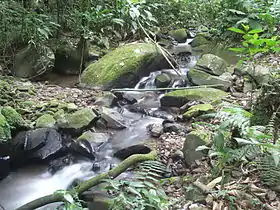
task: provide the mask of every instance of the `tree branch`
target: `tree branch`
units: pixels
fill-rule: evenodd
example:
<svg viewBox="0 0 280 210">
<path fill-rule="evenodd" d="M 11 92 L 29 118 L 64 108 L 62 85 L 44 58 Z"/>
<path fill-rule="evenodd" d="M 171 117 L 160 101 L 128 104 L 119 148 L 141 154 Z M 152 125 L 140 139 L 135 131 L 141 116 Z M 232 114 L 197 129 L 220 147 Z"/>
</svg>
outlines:
<svg viewBox="0 0 280 210">
<path fill-rule="evenodd" d="M 109 171 L 105 173 L 99 174 L 99 175 L 81 183 L 76 187 L 70 191 L 70 194 L 75 194 L 77 193 L 78 195 L 91 188 L 103 182 L 104 179 L 111 179 L 115 178 L 125 171 L 130 167 L 136 163 L 145 161 L 150 160 L 154 160 L 156 157 L 156 153 L 157 152 L 153 151 L 147 154 L 136 154 L 129 157 L 123 161 L 117 166 Z M 18 208 L 17 210 L 26 210 L 35 209 L 48 204 L 56 202 L 60 202 L 64 201 L 64 198 L 62 194 L 55 193 L 50 195 L 49 195 L 39 198 L 24 205 Z"/>
</svg>

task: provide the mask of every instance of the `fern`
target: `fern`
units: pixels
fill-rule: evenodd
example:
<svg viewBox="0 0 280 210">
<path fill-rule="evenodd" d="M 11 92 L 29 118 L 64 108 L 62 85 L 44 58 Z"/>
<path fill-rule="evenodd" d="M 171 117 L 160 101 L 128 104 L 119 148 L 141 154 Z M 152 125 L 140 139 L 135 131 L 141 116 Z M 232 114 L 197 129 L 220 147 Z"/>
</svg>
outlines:
<svg viewBox="0 0 280 210">
<path fill-rule="evenodd" d="M 150 210 L 155 210 L 168 209 L 169 204 L 168 198 L 165 194 L 165 192 L 161 189 L 159 180 L 163 178 L 166 172 L 166 165 L 160 162 L 156 161 L 145 161 L 137 166 L 135 176 L 133 180 L 106 180 L 110 184 L 106 188 L 111 194 L 115 196 L 110 205 L 110 209 L 115 210 L 137 209 Z"/>
</svg>

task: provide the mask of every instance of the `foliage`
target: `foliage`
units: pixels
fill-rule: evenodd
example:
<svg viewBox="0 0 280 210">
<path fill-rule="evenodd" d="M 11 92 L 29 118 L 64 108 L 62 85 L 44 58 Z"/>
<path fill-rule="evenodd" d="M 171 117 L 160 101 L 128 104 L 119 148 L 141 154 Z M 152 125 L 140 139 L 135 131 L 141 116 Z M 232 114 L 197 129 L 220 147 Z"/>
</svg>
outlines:
<svg viewBox="0 0 280 210">
<path fill-rule="evenodd" d="M 160 184 L 158 180 L 161 178 L 165 171 L 166 166 L 160 162 L 154 161 L 146 161 L 139 165 L 138 170 L 136 173 L 136 180 L 106 180 L 109 185 L 105 188 L 109 191 L 109 193 L 115 197 L 111 202 L 110 209 L 122 210 L 129 209 L 141 209 L 146 210 L 159 209 L 167 209 L 170 204 L 167 197 L 162 189 L 160 189 Z"/>
<path fill-rule="evenodd" d="M 231 50 L 239 53 L 245 57 L 244 60 L 248 60 L 248 59 L 252 60 L 254 55 L 258 53 L 269 53 L 267 52 L 273 53 L 280 52 L 280 41 L 278 40 L 278 36 L 274 36 L 270 38 L 263 38 L 259 35 L 264 31 L 261 29 L 254 29 L 250 30 L 250 26 L 242 24 L 243 29 L 241 29 L 233 27 L 229 28 L 229 30 L 242 35 L 243 40 L 242 43 L 242 47 L 236 48 L 228 48 Z"/>
<path fill-rule="evenodd" d="M 82 206 L 82 202 L 83 201 L 79 200 L 78 195 L 73 195 L 69 192 L 64 190 L 59 190 L 54 193 L 63 195 L 64 201 L 63 210 L 83 210 L 84 208 Z"/>
</svg>

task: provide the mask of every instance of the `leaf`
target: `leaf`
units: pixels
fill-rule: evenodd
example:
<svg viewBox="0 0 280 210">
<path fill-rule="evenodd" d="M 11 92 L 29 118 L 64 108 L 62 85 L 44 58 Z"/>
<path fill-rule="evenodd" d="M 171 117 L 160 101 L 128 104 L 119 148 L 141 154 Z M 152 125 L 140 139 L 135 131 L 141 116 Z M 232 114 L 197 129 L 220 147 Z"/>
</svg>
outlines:
<svg viewBox="0 0 280 210">
<path fill-rule="evenodd" d="M 200 146 L 198 146 L 195 151 L 201 151 L 206 150 L 210 150 L 210 148 L 204 145 Z"/>
<path fill-rule="evenodd" d="M 63 196 L 66 201 L 70 203 L 74 203 L 74 200 L 71 194 L 67 193 L 65 193 L 64 196 Z"/>
<path fill-rule="evenodd" d="M 222 151 L 223 150 L 225 141 L 224 136 L 222 132 L 219 131 L 215 134 L 214 139 L 214 144 L 218 151 Z"/>
<path fill-rule="evenodd" d="M 122 26 L 123 28 L 125 21 L 123 19 L 115 18 L 113 18 L 112 21 L 113 22 Z"/>
<path fill-rule="evenodd" d="M 246 49 L 244 48 L 229 48 L 229 50 L 236 52 L 241 52 L 241 53 L 245 52 Z"/>
<path fill-rule="evenodd" d="M 233 32 L 241 34 L 245 34 L 245 32 L 243 30 L 233 27 L 227 29 Z"/>
<path fill-rule="evenodd" d="M 216 185 L 222 181 L 223 177 L 221 176 L 219 177 L 217 177 L 217 178 L 213 180 L 209 183 L 205 186 L 207 186 L 209 190 L 213 189 Z"/>
<path fill-rule="evenodd" d="M 238 15 L 245 15 L 247 14 L 243 12 L 238 10 L 233 9 L 229 9 L 227 10 Z"/>
<path fill-rule="evenodd" d="M 37 28 L 37 29 L 41 35 L 43 35 L 47 40 L 49 37 L 49 35 L 47 31 L 43 29 L 39 28 Z"/>
</svg>

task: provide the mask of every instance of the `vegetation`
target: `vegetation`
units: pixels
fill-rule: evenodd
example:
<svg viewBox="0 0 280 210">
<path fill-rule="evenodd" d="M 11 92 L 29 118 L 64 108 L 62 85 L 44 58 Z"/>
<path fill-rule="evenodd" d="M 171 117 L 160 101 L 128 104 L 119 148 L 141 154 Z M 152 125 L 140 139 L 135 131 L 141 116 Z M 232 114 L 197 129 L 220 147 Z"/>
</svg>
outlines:
<svg viewBox="0 0 280 210">
<path fill-rule="evenodd" d="M 273 67 L 269 66 L 268 80 L 264 82 L 256 81 L 257 65 L 262 64 L 262 57 L 279 56 L 280 48 L 280 0 L 274 0 L 118 0 L 43 0 L 30 0 L 26 1 L 12 0 L 1 0 L 0 8 L 0 75 L 10 74 L 14 66 L 16 54 L 28 45 L 42 53 L 48 47 L 55 53 L 65 40 L 73 42 L 82 53 L 78 55 L 80 62 L 80 74 L 85 66 L 83 49 L 90 47 L 103 52 L 107 52 L 125 42 L 131 42 L 145 39 L 153 43 L 139 45 L 141 50 L 135 51 L 135 45 L 121 47 L 105 56 L 97 62 L 88 66 L 91 71 L 86 72 L 85 77 L 81 77 L 82 81 L 102 84 L 118 79 L 119 75 L 134 73 L 143 59 L 148 62 L 159 53 L 152 44 L 164 51 L 157 43 L 163 39 L 180 42 L 174 34 L 178 35 L 184 41 L 186 37 L 194 37 L 193 33 L 201 36 L 204 42 L 202 48 L 206 47 L 209 40 L 227 41 L 227 47 L 241 58 L 234 72 L 230 72 L 230 84 L 234 75 L 240 77 L 250 84 L 257 89 L 252 88 L 237 100 L 228 99 L 229 93 L 213 88 L 202 87 L 178 90 L 166 93 L 161 99 L 161 105 L 178 107 L 169 111 L 180 112 L 178 119 L 182 121 L 187 120 L 193 129 L 201 132 L 210 144 L 198 146 L 195 152 L 201 152 L 204 157 L 201 161 L 210 172 L 185 181 L 180 178 L 180 186 L 185 194 L 185 200 L 194 200 L 186 196 L 189 193 L 198 197 L 207 195 L 213 203 L 223 201 L 220 208 L 247 209 L 239 200 L 249 200 L 251 209 L 263 209 L 268 198 L 263 199 L 249 187 L 235 180 L 233 175 L 237 170 L 241 171 L 240 180 L 245 176 L 260 179 L 263 186 L 272 189 L 279 189 L 280 181 L 280 145 L 279 141 L 280 79 L 279 66 Z M 109 208 L 124 210 L 128 209 L 151 210 L 169 209 L 180 203 L 181 199 L 170 200 L 163 188 L 167 166 L 159 161 L 154 151 L 148 154 L 131 156 L 112 169 L 79 184 L 71 190 L 62 191 L 34 200 L 18 209 L 33 209 L 54 202 L 64 202 L 63 208 L 67 210 L 84 208 L 85 203 L 81 198 L 81 193 L 101 183 L 105 183 L 105 190 L 112 198 L 109 203 Z M 55 111 L 58 118 L 62 117 L 63 107 L 46 104 L 42 107 L 27 106 L 29 96 L 36 92 L 31 88 L 23 89 L 20 84 L 13 80 L 8 80 L 0 77 L 0 143 L 6 143 L 21 126 L 25 126 L 26 117 L 31 121 L 37 118 L 37 127 L 47 127 L 43 120 L 51 120 L 51 127 L 58 124 L 53 117 Z M 70 120 L 73 126 L 60 126 L 67 129 L 87 128 L 94 119 L 86 119 L 87 122 L 80 122 L 84 119 L 78 114 L 85 109 L 79 108 Z M 136 175 L 130 180 L 117 180 L 113 179 L 131 167 Z M 89 115 L 99 119 L 100 115 L 88 108 L 85 118 Z M 250 105 L 244 106 L 242 99 L 250 95 Z M 218 77 L 227 72 L 212 72 L 212 76 Z M 193 173 L 193 165 L 182 164 Z M 127 69 L 123 67 L 126 62 L 132 65 Z M 127 59 L 119 62 L 119 55 Z M 156 90 L 172 90 L 168 87 Z M 36 112 L 36 116 L 30 117 L 32 112 Z M 130 59 L 135 52 L 135 60 Z M 226 64 L 221 70 L 228 69 Z M 215 56 L 212 60 L 222 58 Z M 51 106 L 53 112 L 48 112 Z M 195 193 L 198 188 L 199 196 Z M 251 71 L 244 70 L 251 67 Z M 236 185 L 232 188 L 232 181 Z M 209 65 L 207 70 L 211 71 Z M 147 51 L 147 55 L 142 53 Z"/>
</svg>

